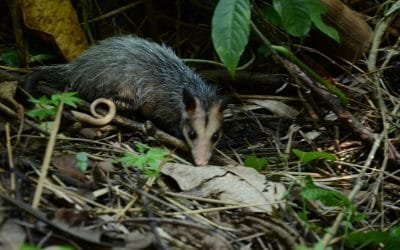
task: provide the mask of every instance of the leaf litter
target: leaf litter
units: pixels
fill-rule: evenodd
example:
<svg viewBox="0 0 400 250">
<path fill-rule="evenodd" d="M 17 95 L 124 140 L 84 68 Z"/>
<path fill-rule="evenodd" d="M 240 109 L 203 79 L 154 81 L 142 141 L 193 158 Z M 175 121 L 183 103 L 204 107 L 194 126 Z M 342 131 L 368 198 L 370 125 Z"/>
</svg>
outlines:
<svg viewBox="0 0 400 250">
<path fill-rule="evenodd" d="M 226 113 L 225 131 L 213 163 L 224 167 L 214 166 L 199 168 L 191 166 L 185 154 L 171 146 L 167 156 L 152 158 L 153 152 L 145 149 L 141 152 L 136 149 L 136 141 L 148 145 L 151 149 L 164 146 L 157 138 L 145 134 L 141 124 L 131 125 L 130 130 L 118 129 L 114 126 L 94 127 L 79 123 L 70 118 L 69 109 L 64 110 L 63 119 L 49 163 L 49 171 L 41 184 L 43 188 L 37 208 L 32 208 L 33 196 L 37 188 L 49 132 L 54 129 L 46 124 L 46 129 L 42 129 L 29 118 L 21 124 L 21 109 L 14 96 L 16 88 L 15 82 L 1 82 L 0 125 L 0 158 L 1 174 L 0 193 L 2 202 L 0 236 L 2 247 L 19 248 L 24 242 L 31 242 L 43 248 L 65 244 L 77 249 L 290 249 L 302 244 L 309 246 L 324 241 L 335 246 L 353 248 L 372 241 L 377 247 L 394 246 L 398 241 L 399 210 L 398 144 L 399 62 L 397 56 L 389 59 L 394 47 L 388 46 L 379 51 L 388 55 L 387 67 L 374 69 L 373 62 L 366 62 L 370 72 L 378 72 L 375 78 L 364 73 L 362 68 L 352 67 L 353 72 L 330 80 L 348 95 L 350 104 L 345 107 L 338 105 L 312 85 L 303 85 L 289 81 L 280 82 L 279 97 L 274 90 L 274 97 L 265 95 L 251 96 L 239 95 L 240 104 L 230 104 Z M 139 157 L 134 159 L 144 169 L 150 165 L 150 175 L 118 160 L 128 153 Z M 252 161 L 245 159 L 264 159 L 260 172 L 242 167 Z M 258 83 L 258 88 L 270 90 L 271 86 Z M 300 74 L 296 72 L 302 82 L 310 82 Z M 160 172 L 153 171 L 156 164 L 161 166 Z M 294 93 L 301 93 L 297 97 L 287 96 Z M 367 1 L 353 1 L 368 5 Z M 84 151 L 87 158 L 78 155 Z M 392 29 L 398 30 L 397 23 Z"/>
</svg>

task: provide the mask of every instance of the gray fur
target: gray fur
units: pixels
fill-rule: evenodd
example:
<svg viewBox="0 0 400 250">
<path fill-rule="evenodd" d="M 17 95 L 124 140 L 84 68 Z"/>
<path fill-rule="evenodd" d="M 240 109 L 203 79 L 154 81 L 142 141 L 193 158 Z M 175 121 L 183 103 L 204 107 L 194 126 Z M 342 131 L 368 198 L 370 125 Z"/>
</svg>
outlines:
<svg viewBox="0 0 400 250">
<path fill-rule="evenodd" d="M 170 131 L 181 130 L 184 105 L 182 101 L 182 91 L 185 87 L 191 94 L 199 100 L 201 105 L 204 110 L 220 100 L 215 87 L 206 83 L 177 57 L 175 53 L 168 47 L 140 38 L 132 36 L 110 37 L 96 45 L 92 46 L 73 62 L 62 65 L 40 67 L 45 80 L 53 83 L 68 84 L 70 90 L 78 92 L 81 97 L 89 101 L 102 97 L 111 98 L 115 101 L 119 109 L 141 112 L 145 117 L 154 121 L 163 128 Z"/>
</svg>

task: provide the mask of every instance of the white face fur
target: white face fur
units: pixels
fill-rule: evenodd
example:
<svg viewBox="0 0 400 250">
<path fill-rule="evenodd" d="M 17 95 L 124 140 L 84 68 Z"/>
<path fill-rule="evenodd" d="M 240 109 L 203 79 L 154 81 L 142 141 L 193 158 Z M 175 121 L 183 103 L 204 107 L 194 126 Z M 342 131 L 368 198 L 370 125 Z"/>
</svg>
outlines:
<svg viewBox="0 0 400 250">
<path fill-rule="evenodd" d="M 191 150 L 192 155 L 195 165 L 199 166 L 206 165 L 211 157 L 213 149 L 216 144 L 221 137 L 221 133 L 220 129 L 222 124 L 222 101 L 215 103 L 207 110 L 204 109 L 196 98 L 193 97 L 192 103 L 187 103 L 183 116 L 183 134 L 186 141 Z"/>
</svg>

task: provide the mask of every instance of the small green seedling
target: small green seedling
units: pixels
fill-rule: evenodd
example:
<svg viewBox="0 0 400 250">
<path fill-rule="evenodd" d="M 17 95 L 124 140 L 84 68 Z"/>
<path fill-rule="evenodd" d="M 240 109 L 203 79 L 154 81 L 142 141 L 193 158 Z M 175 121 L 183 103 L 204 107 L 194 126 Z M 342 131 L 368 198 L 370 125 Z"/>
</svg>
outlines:
<svg viewBox="0 0 400 250">
<path fill-rule="evenodd" d="M 308 152 L 302 151 L 298 149 L 293 149 L 292 151 L 299 159 L 299 160 L 305 164 L 307 164 L 311 162 L 312 161 L 319 159 L 325 159 L 331 161 L 335 161 L 336 159 L 335 155 L 331 153 L 325 152 L 314 151 Z"/>
<path fill-rule="evenodd" d="M 77 167 L 81 172 L 85 172 L 87 170 L 88 166 L 88 157 L 86 153 L 84 152 L 80 152 L 76 154 L 76 157 Z"/>
<path fill-rule="evenodd" d="M 131 166 L 136 167 L 145 175 L 151 177 L 158 177 L 160 173 L 160 163 L 165 162 L 169 153 L 166 149 L 150 147 L 140 144 L 136 144 L 138 154 L 128 153 L 122 157 L 116 160 L 116 162 L 122 163 L 126 168 Z"/>
<path fill-rule="evenodd" d="M 250 167 L 255 169 L 260 172 L 261 171 L 265 169 L 268 165 L 268 160 L 264 158 L 260 158 L 254 155 L 250 155 L 248 156 L 247 156 L 244 162 L 244 164 L 246 167 Z"/>
<path fill-rule="evenodd" d="M 356 208 L 348 198 L 348 197 L 339 191 L 324 189 L 316 186 L 310 176 L 306 176 L 304 180 L 304 186 L 301 192 L 304 205 L 308 201 L 320 201 L 324 205 L 328 207 L 338 207 L 342 209 L 345 213 L 345 217 L 343 223 L 346 232 L 353 227 L 352 223 L 361 221 L 365 219 L 365 214 L 357 212 Z M 307 215 L 306 206 L 304 206 L 304 210 L 299 215 L 306 223 L 308 220 Z M 317 230 L 318 226 L 317 225 L 313 225 L 309 224 L 310 228 L 315 227 Z"/>
<path fill-rule="evenodd" d="M 71 246 L 65 245 L 54 245 L 56 246 L 52 246 L 46 247 L 46 249 L 63 250 L 74 250 L 75 248 Z M 18 249 L 21 250 L 42 250 L 42 248 L 37 247 L 33 245 L 26 243 L 25 243 Z"/>
<path fill-rule="evenodd" d="M 302 197 L 307 200 L 315 201 L 318 200 L 323 204 L 326 206 L 331 206 L 329 207 L 336 206 L 349 208 L 353 205 L 352 204 L 346 196 L 340 192 L 333 190 L 323 189 L 316 186 L 309 175 L 305 179 L 305 186 L 301 193 Z"/>
<path fill-rule="evenodd" d="M 399 249 L 400 243 L 400 227 L 395 227 L 391 229 L 383 232 L 381 231 L 357 232 L 353 232 L 349 234 L 346 238 L 345 245 L 350 249 L 375 249 L 394 250 Z M 382 248 L 380 247 L 385 246 Z"/>
<path fill-rule="evenodd" d="M 76 108 L 78 104 L 83 101 L 77 97 L 77 92 L 62 92 L 64 93 L 59 93 L 53 94 L 49 99 L 47 96 L 43 96 L 38 99 L 30 99 L 30 102 L 34 103 L 37 107 L 27 112 L 27 115 L 34 117 L 42 121 L 50 117 L 54 117 L 57 112 L 57 109 L 62 100 L 66 106 L 70 106 Z"/>
</svg>

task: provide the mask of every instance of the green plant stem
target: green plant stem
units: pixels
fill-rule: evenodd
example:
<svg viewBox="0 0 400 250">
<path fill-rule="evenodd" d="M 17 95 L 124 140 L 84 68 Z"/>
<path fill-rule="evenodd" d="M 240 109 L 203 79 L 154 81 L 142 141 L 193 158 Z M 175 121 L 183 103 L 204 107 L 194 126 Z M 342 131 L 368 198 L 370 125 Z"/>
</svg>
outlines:
<svg viewBox="0 0 400 250">
<path fill-rule="evenodd" d="M 314 80 L 324 85 L 327 89 L 329 91 L 337 96 L 344 105 L 347 101 L 347 98 L 344 93 L 331 84 L 326 81 L 318 74 L 299 59 L 287 48 L 283 46 L 271 45 L 271 48 L 277 52 L 293 62 L 310 77 Z"/>
<path fill-rule="evenodd" d="M 304 72 L 314 80 L 322 84 L 332 93 L 336 95 L 343 104 L 347 103 L 347 98 L 343 92 L 338 89 L 334 86 L 327 82 L 319 75 L 305 64 L 299 59 L 287 48 L 283 46 L 272 45 L 268 39 L 267 39 L 253 22 L 251 22 L 251 25 L 253 29 L 267 47 L 271 49 L 273 54 L 277 53 L 284 56 L 285 57 L 289 60 L 290 60 L 303 70 Z"/>
</svg>

